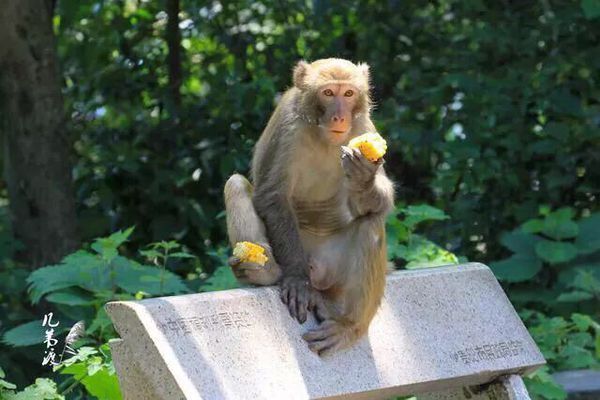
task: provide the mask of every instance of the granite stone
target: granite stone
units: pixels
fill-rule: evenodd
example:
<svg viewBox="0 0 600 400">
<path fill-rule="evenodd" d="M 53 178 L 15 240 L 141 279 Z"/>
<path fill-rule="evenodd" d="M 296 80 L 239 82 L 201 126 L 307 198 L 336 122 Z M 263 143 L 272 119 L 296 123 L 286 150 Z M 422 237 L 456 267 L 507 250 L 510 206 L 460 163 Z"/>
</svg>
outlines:
<svg viewBox="0 0 600 400">
<path fill-rule="evenodd" d="M 302 326 L 293 320 L 279 298 L 277 287 L 252 288 L 141 300 L 107 303 L 106 308 L 122 340 L 112 344 L 116 366 L 125 399 L 293 399 L 385 399 L 401 395 L 436 392 L 465 386 L 482 385 L 503 376 L 527 374 L 545 363 L 544 359 L 489 268 L 481 264 L 468 264 L 398 272 L 388 276 L 384 299 L 367 335 L 350 349 L 322 359 L 309 350 L 300 335 L 317 324 L 312 318 Z"/>
</svg>

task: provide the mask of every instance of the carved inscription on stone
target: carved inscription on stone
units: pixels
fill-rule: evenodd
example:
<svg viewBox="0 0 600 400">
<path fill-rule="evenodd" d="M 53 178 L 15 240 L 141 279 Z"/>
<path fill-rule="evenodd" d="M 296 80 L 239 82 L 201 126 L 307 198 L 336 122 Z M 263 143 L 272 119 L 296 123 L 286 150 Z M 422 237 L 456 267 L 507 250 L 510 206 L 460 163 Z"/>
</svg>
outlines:
<svg viewBox="0 0 600 400">
<path fill-rule="evenodd" d="M 223 312 L 199 316 L 176 318 L 170 318 L 158 322 L 160 329 L 165 332 L 174 333 L 178 335 L 186 335 L 195 332 L 199 332 L 217 330 L 246 328 L 252 326 L 250 314 L 246 311 Z"/>
<path fill-rule="evenodd" d="M 475 363 L 497 359 L 519 356 L 524 353 L 524 346 L 521 340 L 512 340 L 470 347 L 459 350 L 451 354 L 451 358 L 455 361 L 461 361 L 465 364 Z"/>
</svg>

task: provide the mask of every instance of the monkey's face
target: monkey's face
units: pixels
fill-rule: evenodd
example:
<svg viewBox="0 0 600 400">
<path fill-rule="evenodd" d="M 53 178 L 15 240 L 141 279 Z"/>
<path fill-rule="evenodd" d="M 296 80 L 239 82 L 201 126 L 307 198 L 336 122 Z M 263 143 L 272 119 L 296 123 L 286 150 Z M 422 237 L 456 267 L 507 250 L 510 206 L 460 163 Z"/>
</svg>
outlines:
<svg viewBox="0 0 600 400">
<path fill-rule="evenodd" d="M 324 139 L 334 145 L 340 145 L 344 144 L 348 141 L 350 131 L 352 126 L 353 114 L 360 94 L 358 89 L 354 85 L 348 84 L 328 84 L 321 86 L 318 90 L 318 98 L 320 114 L 319 122 L 319 126 Z"/>
</svg>

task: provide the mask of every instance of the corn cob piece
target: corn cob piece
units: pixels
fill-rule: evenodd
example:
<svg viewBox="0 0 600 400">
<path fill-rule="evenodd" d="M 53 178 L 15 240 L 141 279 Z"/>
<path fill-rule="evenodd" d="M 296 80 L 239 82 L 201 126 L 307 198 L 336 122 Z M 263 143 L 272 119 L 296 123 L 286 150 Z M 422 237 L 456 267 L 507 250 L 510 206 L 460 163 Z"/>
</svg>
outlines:
<svg viewBox="0 0 600 400">
<path fill-rule="evenodd" d="M 369 160 L 372 162 L 376 162 L 385 155 L 387 148 L 387 142 L 376 132 L 368 132 L 350 140 L 348 147 L 359 149 L 362 154 Z"/>
<path fill-rule="evenodd" d="M 233 255 L 238 258 L 239 258 L 241 262 L 249 262 L 258 264 L 262 266 L 268 261 L 268 257 L 265 254 L 265 249 L 261 246 L 251 242 L 243 241 L 245 242 L 237 242 L 233 250 Z"/>
</svg>

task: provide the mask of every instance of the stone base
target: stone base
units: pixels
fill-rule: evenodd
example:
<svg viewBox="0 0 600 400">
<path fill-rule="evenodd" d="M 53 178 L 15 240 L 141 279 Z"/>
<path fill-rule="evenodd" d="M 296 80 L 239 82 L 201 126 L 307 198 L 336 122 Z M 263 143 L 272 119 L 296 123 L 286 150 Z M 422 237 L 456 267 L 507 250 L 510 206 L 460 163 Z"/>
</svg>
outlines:
<svg viewBox="0 0 600 400">
<path fill-rule="evenodd" d="M 509 375 L 500 378 L 488 384 L 444 390 L 439 392 L 422 394 L 417 396 L 417 400 L 462 400 L 466 399 L 471 400 L 530 400 L 530 397 L 524 384 L 522 378 L 518 375 Z"/>
<path fill-rule="evenodd" d="M 291 318 L 280 300 L 277 288 L 241 289 L 107 304 L 106 309 L 123 341 L 111 343 L 125 399 L 250 399 L 388 399 L 394 396 L 443 391 L 448 388 L 471 387 L 488 383 L 500 377 L 531 372 L 544 363 L 544 359 L 490 270 L 484 265 L 472 264 L 406 271 L 388 276 L 384 299 L 367 335 L 350 349 L 322 359 L 309 351 L 300 335 L 317 324 L 313 319 L 302 325 Z"/>
</svg>

